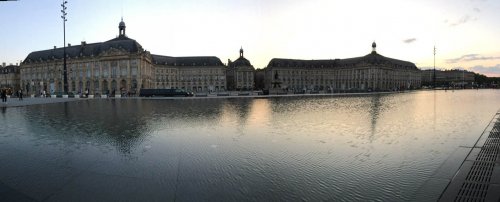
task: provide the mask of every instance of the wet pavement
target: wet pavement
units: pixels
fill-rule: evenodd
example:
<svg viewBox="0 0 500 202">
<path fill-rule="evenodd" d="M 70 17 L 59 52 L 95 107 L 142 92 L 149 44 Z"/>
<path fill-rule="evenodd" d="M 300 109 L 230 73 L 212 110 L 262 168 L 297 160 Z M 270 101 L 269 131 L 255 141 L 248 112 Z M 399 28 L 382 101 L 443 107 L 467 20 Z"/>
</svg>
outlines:
<svg viewBox="0 0 500 202">
<path fill-rule="evenodd" d="M 498 111 L 475 145 L 469 149 L 470 151 L 465 160 L 441 196 L 440 201 L 500 201 L 500 192 L 497 191 L 500 189 L 500 111 Z"/>
<path fill-rule="evenodd" d="M 413 201 L 420 186 L 426 198 L 422 201 L 436 201 L 499 107 L 500 91 L 474 91 L 401 93 L 374 95 L 271 97 L 264 99 L 243 98 L 239 99 L 169 98 L 73 99 L 80 101 L 75 102 L 61 98 L 34 98 L 25 103 L 34 103 L 25 107 L 3 107 L 0 113 L 0 122 L 4 124 L 0 129 L 0 201 L 240 201 Z M 64 103 L 42 104 L 59 101 Z"/>
<path fill-rule="evenodd" d="M 23 100 L 19 100 L 18 98 L 9 98 L 8 97 L 7 102 L 0 102 L 0 108 L 3 107 L 16 107 L 33 105 L 44 104 L 59 103 L 64 102 L 68 102 L 81 100 L 82 99 L 68 98 L 41 98 L 37 97 L 33 98 L 29 97 L 27 98 L 23 98 Z"/>
<path fill-rule="evenodd" d="M 17 191 L 1 182 L 0 183 L 0 201 L 14 201 L 18 202 L 31 201 L 36 201 L 28 196 Z"/>
</svg>

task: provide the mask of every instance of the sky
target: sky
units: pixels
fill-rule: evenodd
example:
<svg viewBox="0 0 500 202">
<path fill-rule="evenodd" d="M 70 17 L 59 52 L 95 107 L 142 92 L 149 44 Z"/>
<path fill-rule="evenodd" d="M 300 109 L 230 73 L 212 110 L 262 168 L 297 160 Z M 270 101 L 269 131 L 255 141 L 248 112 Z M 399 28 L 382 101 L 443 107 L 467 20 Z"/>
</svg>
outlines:
<svg viewBox="0 0 500 202">
<path fill-rule="evenodd" d="M 315 59 L 329 59 L 359 57 L 370 53 L 373 40 L 377 43 L 377 52 L 384 56 L 412 62 L 422 69 L 434 68 L 433 46 L 436 47 L 435 63 L 437 69 L 465 69 L 491 76 L 500 77 L 500 1 L 496 0 L 297 0 L 142 0 L 67 0 L 66 43 L 79 44 L 83 41 L 90 43 L 106 41 L 118 36 L 118 24 L 123 16 L 127 36 L 136 40 L 147 50 L 154 54 L 173 56 L 217 56 L 226 64 L 229 58 L 234 61 L 239 57 L 239 50 L 242 46 L 246 56 L 255 68 L 265 68 L 272 58 Z M 63 25 L 61 17 L 61 0 L 19 0 L 17 1 L 0 1 L 0 62 L 19 63 L 32 51 L 44 50 L 63 46 Z"/>
</svg>

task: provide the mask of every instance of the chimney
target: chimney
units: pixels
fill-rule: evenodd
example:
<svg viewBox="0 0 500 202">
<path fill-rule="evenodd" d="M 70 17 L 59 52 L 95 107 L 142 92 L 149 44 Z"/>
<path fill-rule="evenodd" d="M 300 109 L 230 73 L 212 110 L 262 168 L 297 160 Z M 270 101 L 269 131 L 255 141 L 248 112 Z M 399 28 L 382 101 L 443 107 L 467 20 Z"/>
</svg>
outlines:
<svg viewBox="0 0 500 202">
<path fill-rule="evenodd" d="M 87 45 L 86 44 L 86 41 L 82 41 L 81 44 L 83 46 Z"/>
<path fill-rule="evenodd" d="M 68 43 L 68 47 L 71 47 L 71 43 Z"/>
<path fill-rule="evenodd" d="M 56 46 L 54 46 L 54 51 L 56 48 Z"/>
</svg>

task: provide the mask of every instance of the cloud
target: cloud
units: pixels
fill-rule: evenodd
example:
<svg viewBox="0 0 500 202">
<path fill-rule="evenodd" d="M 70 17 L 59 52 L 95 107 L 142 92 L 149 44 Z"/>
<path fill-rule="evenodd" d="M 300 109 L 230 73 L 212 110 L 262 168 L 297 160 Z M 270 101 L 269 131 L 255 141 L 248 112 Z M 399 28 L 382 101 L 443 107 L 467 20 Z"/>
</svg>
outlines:
<svg viewBox="0 0 500 202">
<path fill-rule="evenodd" d="M 489 60 L 493 60 L 500 59 L 500 56 L 482 56 L 478 54 L 465 54 L 467 55 L 462 55 L 461 57 L 449 59 L 446 60 L 447 63 L 455 63 L 463 61 L 467 62 L 470 61 L 476 61 Z"/>
<path fill-rule="evenodd" d="M 482 11 L 480 9 L 476 7 L 476 8 L 473 9 L 474 11 L 479 13 L 480 12 Z"/>
<path fill-rule="evenodd" d="M 403 42 L 408 44 L 411 43 L 415 42 L 416 40 L 416 38 L 411 38 L 403 40 Z"/>
<path fill-rule="evenodd" d="M 452 22 L 449 23 L 450 26 L 456 26 L 467 23 L 468 22 L 472 20 L 476 20 L 477 19 L 473 19 L 468 15 L 464 15 L 466 16 L 461 17 L 458 21 Z"/>
<path fill-rule="evenodd" d="M 497 64 L 497 65 L 489 67 L 485 67 L 481 65 L 472 67 L 469 69 L 472 70 L 474 72 L 487 75 L 489 76 L 500 77 L 500 64 Z"/>
</svg>

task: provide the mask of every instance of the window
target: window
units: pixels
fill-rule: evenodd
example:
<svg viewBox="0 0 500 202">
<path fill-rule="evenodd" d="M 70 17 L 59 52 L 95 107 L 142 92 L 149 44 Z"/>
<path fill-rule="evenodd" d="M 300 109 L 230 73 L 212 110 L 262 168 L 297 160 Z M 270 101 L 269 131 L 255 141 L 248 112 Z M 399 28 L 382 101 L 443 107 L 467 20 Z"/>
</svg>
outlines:
<svg viewBox="0 0 500 202">
<path fill-rule="evenodd" d="M 70 73 L 72 78 L 74 78 L 72 79 L 76 78 L 77 73 L 77 69 L 76 69 L 74 64 L 72 65 L 71 66 Z"/>
<path fill-rule="evenodd" d="M 78 69 L 79 73 L 79 78 L 83 78 L 84 72 L 84 68 L 83 64 L 80 64 L 79 67 L 79 71 Z"/>
<path fill-rule="evenodd" d="M 103 68 L 103 75 L 106 79 L 108 77 L 109 73 L 109 64 L 105 64 Z"/>
<path fill-rule="evenodd" d="M 121 76 L 123 77 L 127 76 L 127 67 L 122 67 L 124 66 L 120 67 L 121 69 Z"/>
<path fill-rule="evenodd" d="M 93 73 L 95 78 L 99 78 L 100 74 L 100 69 L 98 64 L 96 63 L 94 67 Z"/>
<path fill-rule="evenodd" d="M 137 67 L 131 67 L 131 75 L 133 76 L 137 76 Z"/>
<path fill-rule="evenodd" d="M 118 65 L 116 61 L 112 61 L 111 64 L 111 78 L 116 78 L 118 69 L 117 65 Z"/>
<path fill-rule="evenodd" d="M 90 67 L 87 67 L 87 78 L 91 78 L 91 71 Z"/>
<path fill-rule="evenodd" d="M 130 69 L 131 67 L 131 75 L 133 76 L 137 76 L 138 70 L 138 61 L 137 59 L 135 60 L 131 60 Z"/>
<path fill-rule="evenodd" d="M 120 65 L 121 76 L 124 77 L 126 76 L 128 72 L 127 73 L 128 64 L 127 66 L 128 62 L 129 61 L 122 61 L 121 60 Z"/>
</svg>

